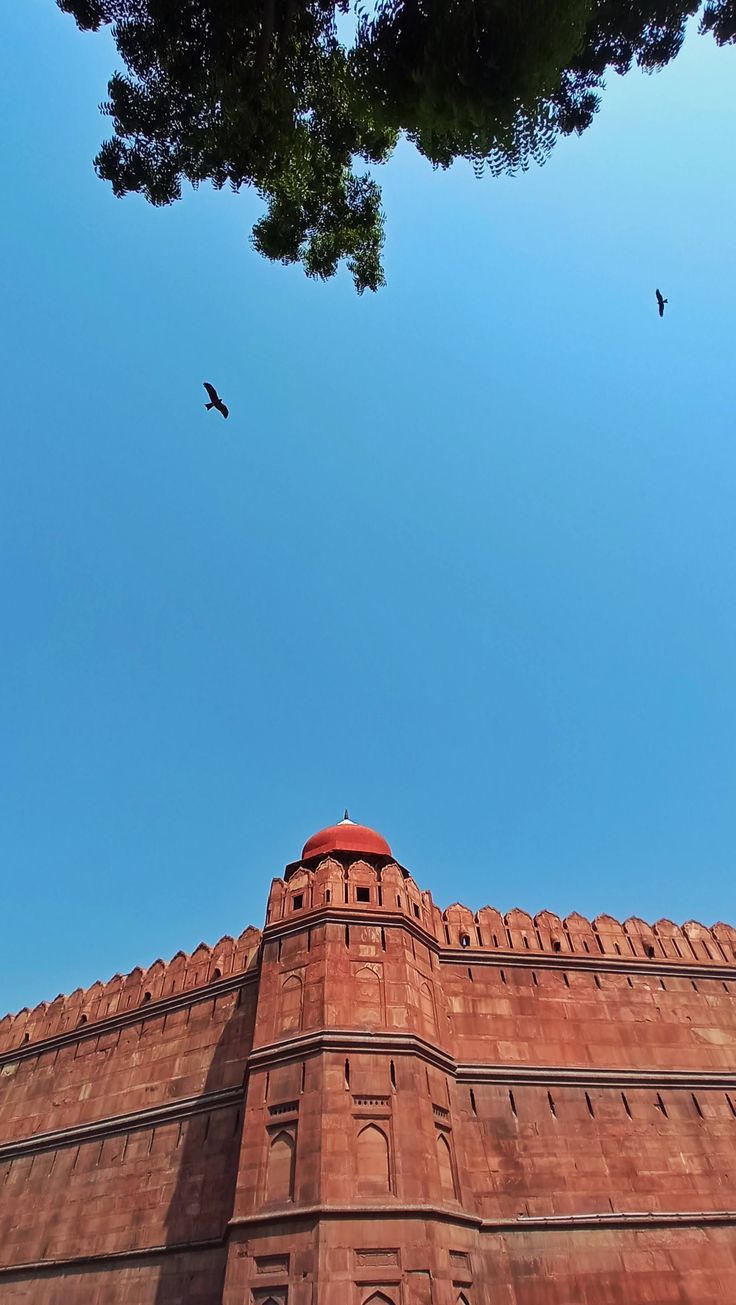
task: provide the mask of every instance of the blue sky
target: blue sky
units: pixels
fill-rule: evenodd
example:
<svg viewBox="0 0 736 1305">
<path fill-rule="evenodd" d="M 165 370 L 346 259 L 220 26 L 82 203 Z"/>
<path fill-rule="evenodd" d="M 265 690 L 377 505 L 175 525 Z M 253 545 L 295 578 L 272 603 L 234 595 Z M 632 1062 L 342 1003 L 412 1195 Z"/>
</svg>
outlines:
<svg viewBox="0 0 736 1305">
<path fill-rule="evenodd" d="M 438 901 L 630 916 L 736 920 L 736 433 L 733 354 L 736 293 L 736 52 L 693 34 L 679 60 L 661 75 L 613 79 L 594 127 L 523 178 L 478 182 L 465 166 L 440 175 L 405 147 L 383 171 L 388 289 L 358 299 L 346 274 L 323 286 L 258 258 L 247 242 L 259 201 L 203 189 L 165 212 L 112 196 L 90 164 L 108 125 L 98 114 L 113 59 L 106 37 L 82 36 L 49 0 L 6 7 L 0 88 L 3 135 L 0 347 L 4 365 L 0 475 L 0 858 L 4 907 L 0 1008 L 10 1010 L 262 922 L 267 887 L 313 831 L 349 810 L 387 835 L 397 856 Z M 203 410 L 202 380 L 215 381 L 232 410 L 228 424 Z M 671 299 L 664 322 L 656 316 L 655 285 Z"/>
</svg>

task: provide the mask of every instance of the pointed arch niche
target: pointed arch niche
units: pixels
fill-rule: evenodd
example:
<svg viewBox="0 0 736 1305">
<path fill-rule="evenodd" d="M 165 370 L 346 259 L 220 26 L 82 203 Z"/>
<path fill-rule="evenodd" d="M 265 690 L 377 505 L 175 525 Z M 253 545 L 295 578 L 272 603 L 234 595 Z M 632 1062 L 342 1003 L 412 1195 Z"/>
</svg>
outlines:
<svg viewBox="0 0 736 1305">
<path fill-rule="evenodd" d="M 379 971 L 373 966 L 365 964 L 358 967 L 353 973 L 353 984 L 352 1005 L 354 1022 L 359 1025 L 382 1024 L 382 984 Z"/>
<path fill-rule="evenodd" d="M 375 1291 L 364 1300 L 363 1305 L 394 1305 L 394 1300 L 382 1291 Z"/>
<path fill-rule="evenodd" d="M 295 1139 L 292 1131 L 282 1130 L 271 1137 L 268 1154 L 265 1198 L 267 1202 L 284 1202 L 293 1200 L 295 1149 Z"/>
<path fill-rule="evenodd" d="M 419 994 L 420 1008 L 426 1026 L 433 1034 L 437 1032 L 437 1023 L 434 996 L 430 984 L 425 980 L 420 984 Z"/>
<path fill-rule="evenodd" d="M 381 1196 L 391 1192 L 389 1142 L 386 1132 L 375 1123 L 366 1123 L 358 1133 L 356 1147 L 356 1166 L 357 1188 L 359 1194 L 366 1196 Z"/>
<path fill-rule="evenodd" d="M 282 1033 L 297 1032 L 301 1029 L 302 1013 L 303 984 L 300 976 L 295 973 L 290 975 L 284 980 L 281 991 L 279 1024 Z"/>
<path fill-rule="evenodd" d="M 453 1201 L 457 1199 L 457 1195 L 449 1140 L 441 1130 L 437 1130 L 436 1143 L 440 1183 L 440 1191 L 443 1199 Z"/>
</svg>

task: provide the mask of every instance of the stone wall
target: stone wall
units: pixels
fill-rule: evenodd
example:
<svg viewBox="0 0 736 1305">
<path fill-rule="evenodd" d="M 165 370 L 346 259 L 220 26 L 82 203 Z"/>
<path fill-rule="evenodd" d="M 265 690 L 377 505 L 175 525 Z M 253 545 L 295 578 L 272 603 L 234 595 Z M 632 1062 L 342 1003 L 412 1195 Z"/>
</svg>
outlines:
<svg viewBox="0 0 736 1305">
<path fill-rule="evenodd" d="M 221 1299 L 226 1224 L 231 1213 L 245 1091 L 245 1073 L 256 1013 L 258 932 L 250 929 L 239 940 L 225 939 L 214 949 L 200 947 L 196 952 L 111 981 L 4 1021 L 4 1048 L 0 1053 L 0 1302 L 119 1301 L 165 1305 L 184 1299 L 213 1305 Z"/>
</svg>

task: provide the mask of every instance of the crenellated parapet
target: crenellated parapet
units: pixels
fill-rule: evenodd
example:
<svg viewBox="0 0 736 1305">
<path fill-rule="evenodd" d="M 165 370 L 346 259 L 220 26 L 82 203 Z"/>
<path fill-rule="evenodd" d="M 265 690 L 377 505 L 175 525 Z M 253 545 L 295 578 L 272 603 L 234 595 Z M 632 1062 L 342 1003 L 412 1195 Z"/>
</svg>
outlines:
<svg viewBox="0 0 736 1305">
<path fill-rule="evenodd" d="M 401 913 L 416 921 L 428 932 L 435 933 L 439 914 L 429 892 L 422 892 L 407 871 L 391 859 L 380 865 L 365 857 L 356 858 L 348 854 L 337 852 L 312 865 L 302 863 L 289 868 L 289 878 L 274 878 L 269 895 L 266 922 L 269 926 L 325 908 L 347 908 L 351 911 Z"/>
<path fill-rule="evenodd" d="M 37 1006 L 0 1019 L 0 1054 L 30 1043 L 39 1042 L 176 994 L 205 986 L 210 983 L 246 972 L 256 966 L 262 935 L 259 929 L 249 925 L 237 939 L 227 935 L 212 946 L 202 943 L 190 954 L 180 951 L 168 962 L 158 959 L 145 969 L 137 967 L 127 975 L 116 974 L 105 983 L 98 981 L 86 989 L 78 988 L 68 995 L 59 994 L 52 1002 L 41 1001 Z"/>
<path fill-rule="evenodd" d="M 395 861 L 353 856 L 340 851 L 315 862 L 291 865 L 288 878 L 274 878 L 269 896 L 266 927 L 297 921 L 301 916 L 326 909 L 400 916 L 430 935 L 441 948 L 469 948 L 482 951 L 597 957 L 722 965 L 736 962 L 736 928 L 719 922 L 711 928 L 692 920 L 680 926 L 665 918 L 651 924 L 635 916 L 622 922 L 605 913 L 591 920 L 576 912 L 564 918 L 546 909 L 533 916 L 517 907 L 503 914 L 489 905 L 475 911 L 457 902 L 440 911 L 429 892 L 421 890 L 409 873 Z"/>
</svg>

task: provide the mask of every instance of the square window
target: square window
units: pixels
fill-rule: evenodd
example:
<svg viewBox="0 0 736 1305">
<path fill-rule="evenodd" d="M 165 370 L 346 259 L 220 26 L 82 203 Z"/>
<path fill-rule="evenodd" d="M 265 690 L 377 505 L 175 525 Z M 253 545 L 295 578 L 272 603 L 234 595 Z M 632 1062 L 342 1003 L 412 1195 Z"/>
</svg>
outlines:
<svg viewBox="0 0 736 1305">
<path fill-rule="evenodd" d="M 298 894 L 294 896 L 293 903 L 293 909 L 298 910 L 302 908 L 303 904 L 303 894 Z"/>
<path fill-rule="evenodd" d="M 370 902 L 370 889 L 366 887 L 358 887 L 356 890 L 356 900 L 360 902 Z"/>
</svg>

